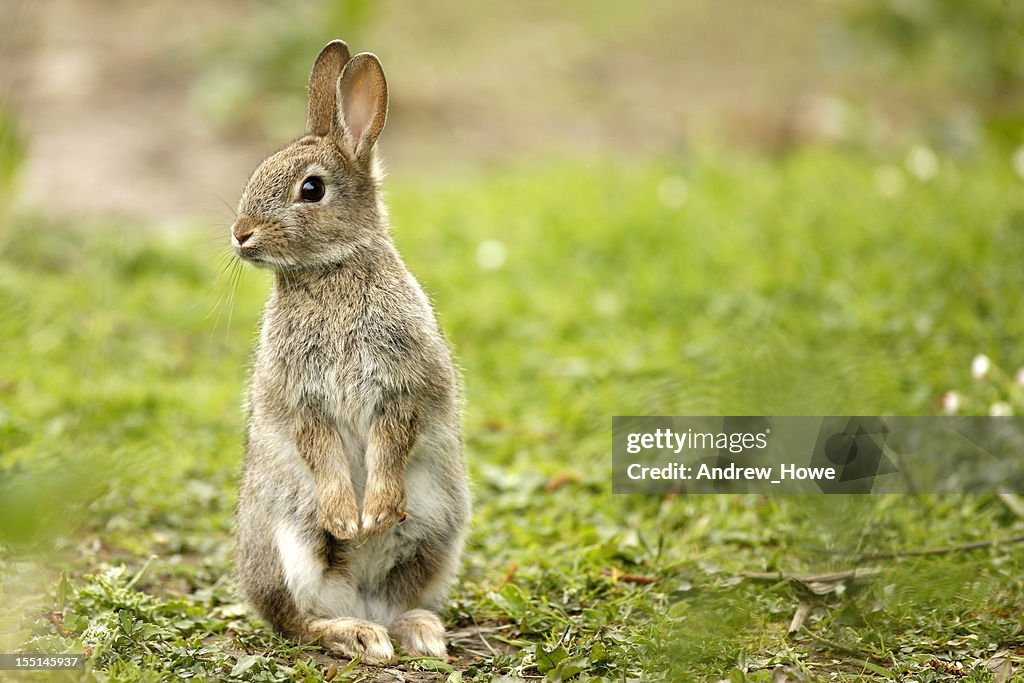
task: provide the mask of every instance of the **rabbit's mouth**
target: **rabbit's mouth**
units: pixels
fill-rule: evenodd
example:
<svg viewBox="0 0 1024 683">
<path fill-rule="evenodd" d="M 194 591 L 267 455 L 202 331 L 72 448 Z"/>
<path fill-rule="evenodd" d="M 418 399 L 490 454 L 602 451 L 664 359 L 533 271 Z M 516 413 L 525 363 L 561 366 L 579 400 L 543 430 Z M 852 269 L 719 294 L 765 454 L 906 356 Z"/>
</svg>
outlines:
<svg viewBox="0 0 1024 683">
<path fill-rule="evenodd" d="M 260 267 L 272 267 L 274 259 L 265 253 L 265 246 L 256 235 L 243 241 L 239 240 L 233 233 L 231 239 L 231 244 L 234 252 L 239 259 Z"/>
<path fill-rule="evenodd" d="M 247 245 L 234 246 L 234 250 L 239 259 L 259 268 L 268 269 L 275 271 L 294 269 L 296 265 L 279 256 L 268 254 L 258 245 Z"/>
<path fill-rule="evenodd" d="M 238 247 L 236 246 L 234 250 L 239 259 L 258 267 L 265 268 L 278 268 L 282 266 L 276 259 L 263 253 L 255 247 L 242 246 Z"/>
<path fill-rule="evenodd" d="M 232 246 L 235 253 L 241 260 L 257 265 L 261 265 L 266 261 L 257 244 L 249 243 L 239 243 L 233 234 L 232 236 Z"/>
<path fill-rule="evenodd" d="M 251 216 L 244 214 L 239 214 L 231 228 L 231 244 L 237 256 L 241 259 L 259 266 L 273 266 L 275 259 L 266 254 L 268 231 L 272 233 L 277 226 L 267 224 Z"/>
<path fill-rule="evenodd" d="M 260 254 L 250 249 L 236 247 L 235 252 L 240 260 L 256 265 L 260 265 L 264 262 L 260 255 Z"/>
</svg>

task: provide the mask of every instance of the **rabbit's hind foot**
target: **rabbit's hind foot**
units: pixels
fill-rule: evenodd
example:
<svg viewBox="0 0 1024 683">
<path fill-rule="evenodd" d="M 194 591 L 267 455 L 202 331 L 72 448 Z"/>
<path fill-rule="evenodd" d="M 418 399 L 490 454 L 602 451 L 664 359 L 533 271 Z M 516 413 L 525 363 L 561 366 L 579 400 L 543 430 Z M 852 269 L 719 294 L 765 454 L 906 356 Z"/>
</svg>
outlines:
<svg viewBox="0 0 1024 683">
<path fill-rule="evenodd" d="M 445 638 L 445 629 L 440 619 L 435 613 L 422 609 L 413 609 L 404 613 L 392 622 L 389 630 L 392 636 L 400 642 L 405 655 L 415 657 L 423 656 L 445 658 L 447 654 Z"/>
<path fill-rule="evenodd" d="M 319 639 L 322 645 L 332 651 L 350 658 L 360 657 L 363 663 L 380 665 L 392 662 L 395 658 L 394 646 L 386 629 L 381 625 L 368 621 L 347 617 L 311 620 L 306 626 L 307 634 L 310 639 Z"/>
</svg>

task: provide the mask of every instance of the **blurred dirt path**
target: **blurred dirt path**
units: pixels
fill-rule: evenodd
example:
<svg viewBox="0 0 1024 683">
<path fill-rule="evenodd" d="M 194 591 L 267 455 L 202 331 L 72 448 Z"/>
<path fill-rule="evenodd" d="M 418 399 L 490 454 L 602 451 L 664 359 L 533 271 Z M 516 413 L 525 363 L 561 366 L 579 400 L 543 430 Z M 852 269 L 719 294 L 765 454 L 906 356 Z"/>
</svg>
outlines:
<svg viewBox="0 0 1024 683">
<path fill-rule="evenodd" d="M 512 158 L 586 154 L 630 157 L 663 154 L 682 149 L 691 130 L 724 128 L 744 142 L 772 146 L 793 134 L 793 106 L 809 95 L 827 92 L 836 67 L 820 60 L 823 24 L 817 4 L 761 3 L 733 0 L 710 3 L 647 2 L 585 25 L 556 4 L 487 2 L 467 19 L 465 4 L 447 0 L 435 3 L 385 3 L 356 50 L 370 49 L 381 55 L 391 79 L 392 108 L 382 145 L 390 173 L 402 176 L 471 171 Z M 200 45 L 211 37 L 230 35 L 253 13 L 287 12 L 287 3 L 100 0 L 0 0 L 0 103 L 13 110 L 29 140 L 29 155 L 19 183 L 19 202 L 62 216 L 123 218 L 165 226 L 187 221 L 227 224 L 242 185 L 256 163 L 287 138 L 274 130 L 217 130 L 195 103 L 195 85 L 210 66 L 199 63 Z M 298 134 L 304 114 L 297 112 L 291 134 Z M 320 45 L 309 45 L 311 59 Z"/>
<path fill-rule="evenodd" d="M 90 0 L 5 0 L 0 27 L 0 58 L 4 63 L 0 88 L 29 140 L 29 155 L 19 183 L 20 202 L 74 217 L 111 215 L 163 224 L 195 216 L 228 221 L 229 210 L 218 202 L 218 195 L 234 205 L 233 194 L 264 149 L 245 140 L 230 140 L 210 129 L 193 112 L 188 98 L 197 65 L 181 62 L 177 46 L 197 27 L 230 26 L 233 14 L 228 3 L 180 2 L 179 21 L 168 21 L 167 3 Z"/>
</svg>

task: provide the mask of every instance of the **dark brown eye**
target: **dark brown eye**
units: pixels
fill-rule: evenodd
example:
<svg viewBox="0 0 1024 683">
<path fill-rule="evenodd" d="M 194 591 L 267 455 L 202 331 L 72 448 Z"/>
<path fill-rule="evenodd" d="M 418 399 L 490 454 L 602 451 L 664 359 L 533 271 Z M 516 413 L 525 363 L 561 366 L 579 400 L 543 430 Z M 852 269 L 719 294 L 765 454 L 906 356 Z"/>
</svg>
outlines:
<svg viewBox="0 0 1024 683">
<path fill-rule="evenodd" d="M 303 202 L 318 202 L 324 197 L 325 191 L 325 187 L 322 179 L 316 176 L 312 176 L 305 179 L 302 184 L 300 191 L 300 197 Z"/>
</svg>

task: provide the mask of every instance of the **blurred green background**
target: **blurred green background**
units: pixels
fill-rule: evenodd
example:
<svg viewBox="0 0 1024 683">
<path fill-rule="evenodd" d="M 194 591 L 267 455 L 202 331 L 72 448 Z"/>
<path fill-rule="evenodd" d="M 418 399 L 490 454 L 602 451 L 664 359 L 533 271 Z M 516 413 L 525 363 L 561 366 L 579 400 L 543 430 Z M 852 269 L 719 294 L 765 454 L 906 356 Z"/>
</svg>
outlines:
<svg viewBox="0 0 1024 683">
<path fill-rule="evenodd" d="M 549 3 L 247 2 L 200 3 L 0 0 L 0 644 L 0 650 L 83 651 L 102 679 L 319 680 L 334 665 L 343 679 L 488 680 L 491 676 L 687 680 L 1005 679 L 1020 668 L 1024 559 L 1013 544 L 920 557 L 903 551 L 1020 537 L 1024 530 L 1019 501 L 1006 497 L 613 497 L 610 492 L 610 417 L 617 414 L 1003 414 L 1024 412 L 1024 323 L 1018 298 L 1024 284 L 1024 11 L 1020 3 L 934 1 Z M 462 577 L 445 618 L 453 633 L 451 662 L 403 660 L 401 672 L 346 667 L 316 649 L 276 639 L 244 614 L 231 577 L 231 534 L 248 358 L 270 277 L 234 262 L 227 244 L 232 207 L 254 165 L 302 130 L 307 70 L 322 44 L 337 36 L 382 58 L 392 102 L 381 144 L 395 241 L 432 299 L 463 369 L 467 393 L 465 429 L 478 506 Z M 881 571 L 866 587 L 843 579 L 812 600 L 800 581 L 755 582 L 743 571 L 844 572 L 859 566 Z M 801 602 L 813 606 L 800 629 L 786 631 Z"/>
</svg>

